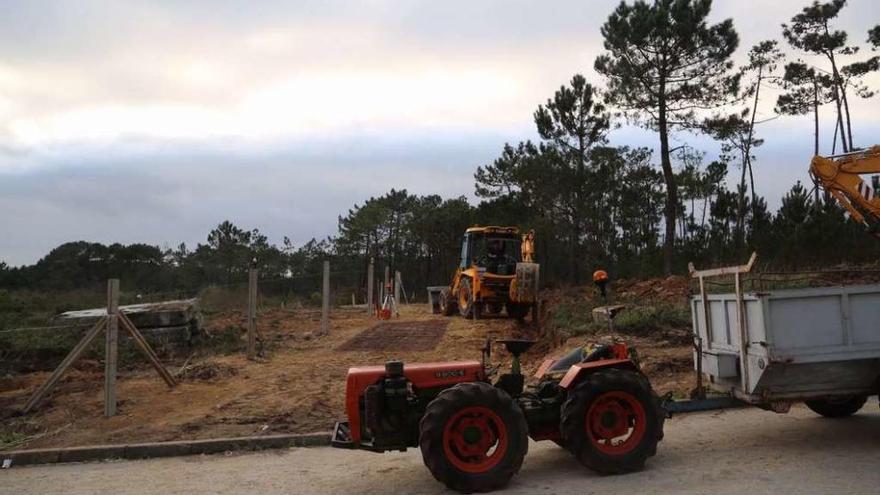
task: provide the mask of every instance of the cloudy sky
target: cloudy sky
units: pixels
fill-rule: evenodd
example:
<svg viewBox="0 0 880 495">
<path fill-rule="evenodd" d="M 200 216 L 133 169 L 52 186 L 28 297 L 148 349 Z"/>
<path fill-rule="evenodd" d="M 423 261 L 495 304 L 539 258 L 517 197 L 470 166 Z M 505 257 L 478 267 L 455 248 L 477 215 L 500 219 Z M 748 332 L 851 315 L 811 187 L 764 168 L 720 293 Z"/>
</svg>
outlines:
<svg viewBox="0 0 880 495">
<path fill-rule="evenodd" d="M 275 242 L 288 235 L 296 244 L 335 233 L 337 216 L 355 204 L 394 187 L 417 193 L 472 197 L 474 168 L 492 161 L 505 143 L 535 137 L 530 114 L 577 71 L 600 84 L 591 63 L 601 51 L 599 28 L 617 1 L 286 1 L 5 1 L 0 16 L 0 260 L 15 265 L 33 263 L 56 245 L 66 241 L 143 242 L 165 246 L 203 242 L 208 230 L 226 218 L 246 228 L 259 228 Z M 772 206 L 796 179 L 804 180 L 813 144 L 810 118 L 779 118 L 760 127 L 767 144 L 758 151 L 757 182 Z M 733 18 L 741 37 L 740 59 L 751 45 L 765 38 L 779 38 L 779 25 L 801 9 L 805 0 L 750 1 L 716 0 L 713 19 Z M 852 104 L 856 145 L 880 143 L 880 98 Z M 851 0 L 838 23 L 862 44 L 868 28 L 880 20 L 875 0 Z M 612 143 L 655 146 L 656 136 L 638 129 L 623 128 L 612 133 Z M 704 139 L 682 134 L 678 139 L 715 154 L 718 147 Z M 772 104 L 761 110 L 761 117 L 771 117 Z"/>
</svg>

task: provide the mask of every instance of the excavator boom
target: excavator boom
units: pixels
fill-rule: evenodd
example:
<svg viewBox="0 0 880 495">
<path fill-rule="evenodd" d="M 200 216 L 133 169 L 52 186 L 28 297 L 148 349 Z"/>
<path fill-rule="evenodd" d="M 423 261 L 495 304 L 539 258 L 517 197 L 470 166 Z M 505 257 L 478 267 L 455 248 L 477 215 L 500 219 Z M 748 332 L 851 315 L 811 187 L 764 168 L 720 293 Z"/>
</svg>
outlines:
<svg viewBox="0 0 880 495">
<path fill-rule="evenodd" d="M 880 144 L 867 149 L 828 157 L 816 156 L 811 160 L 810 173 L 820 186 L 833 195 L 842 206 L 847 209 L 851 216 L 866 225 L 871 233 L 880 240 Z M 871 177 L 870 183 L 861 176 L 867 174 L 878 174 Z"/>
</svg>

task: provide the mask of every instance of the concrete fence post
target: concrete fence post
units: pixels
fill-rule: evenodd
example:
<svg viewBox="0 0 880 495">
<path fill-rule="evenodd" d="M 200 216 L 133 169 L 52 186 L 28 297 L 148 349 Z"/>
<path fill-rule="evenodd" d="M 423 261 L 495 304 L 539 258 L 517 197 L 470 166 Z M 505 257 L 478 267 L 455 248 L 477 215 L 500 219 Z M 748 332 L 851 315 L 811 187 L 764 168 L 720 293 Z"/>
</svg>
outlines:
<svg viewBox="0 0 880 495">
<path fill-rule="evenodd" d="M 367 289 L 366 306 L 366 310 L 367 314 L 371 314 L 373 309 L 374 303 L 374 260 L 371 256 L 369 263 L 367 275 Z"/>
<path fill-rule="evenodd" d="M 118 355 L 118 333 L 119 279 L 109 279 L 107 287 L 107 325 L 105 337 L 105 416 L 109 418 L 115 416 L 117 411 L 117 401 L 116 390 Z"/>
<path fill-rule="evenodd" d="M 256 303 L 258 290 L 257 286 L 258 280 L 258 272 L 257 268 L 251 268 L 249 271 L 248 298 L 247 335 L 247 357 L 252 360 L 256 358 Z"/>
<path fill-rule="evenodd" d="M 322 308 L 321 329 L 321 333 L 326 336 L 329 332 L 330 290 L 330 261 L 324 261 L 323 268 L 323 287 Z"/>
</svg>

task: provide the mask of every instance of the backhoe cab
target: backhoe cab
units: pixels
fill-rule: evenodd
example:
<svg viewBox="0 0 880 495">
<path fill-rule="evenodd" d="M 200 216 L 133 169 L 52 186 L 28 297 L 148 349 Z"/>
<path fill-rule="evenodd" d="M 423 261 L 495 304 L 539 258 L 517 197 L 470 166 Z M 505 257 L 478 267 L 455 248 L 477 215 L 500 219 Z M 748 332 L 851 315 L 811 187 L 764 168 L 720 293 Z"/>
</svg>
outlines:
<svg viewBox="0 0 880 495">
<path fill-rule="evenodd" d="M 440 308 L 442 315 L 451 316 L 457 311 L 466 318 L 478 318 L 484 314 L 499 314 L 504 309 L 511 318 L 523 319 L 537 300 L 539 265 L 533 262 L 534 244 L 534 235 L 532 231 L 521 237 L 518 227 L 475 226 L 467 229 L 462 241 L 459 263 L 450 285 L 440 294 Z"/>
</svg>

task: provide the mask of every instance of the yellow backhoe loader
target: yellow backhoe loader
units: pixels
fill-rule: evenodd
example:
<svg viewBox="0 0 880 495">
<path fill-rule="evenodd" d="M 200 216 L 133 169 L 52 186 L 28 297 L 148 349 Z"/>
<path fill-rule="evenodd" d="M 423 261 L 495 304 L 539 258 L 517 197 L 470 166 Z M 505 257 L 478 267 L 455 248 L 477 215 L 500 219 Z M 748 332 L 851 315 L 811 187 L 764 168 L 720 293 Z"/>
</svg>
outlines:
<svg viewBox="0 0 880 495">
<path fill-rule="evenodd" d="M 530 231 L 521 237 L 518 227 L 476 226 L 467 229 L 463 237 L 460 260 L 450 285 L 441 292 L 439 305 L 442 315 L 451 316 L 457 311 L 466 318 L 478 318 L 483 314 L 500 314 L 504 309 L 511 318 L 524 319 L 537 300 L 539 277 L 539 265 L 534 262 L 534 232 Z"/>
<path fill-rule="evenodd" d="M 819 185 L 833 195 L 842 206 L 847 209 L 852 217 L 865 225 L 871 234 L 880 239 L 880 146 L 876 145 L 868 149 L 828 157 L 816 156 L 811 160 L 810 173 Z M 874 173 L 869 183 L 860 176 Z"/>
</svg>

